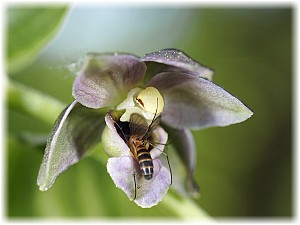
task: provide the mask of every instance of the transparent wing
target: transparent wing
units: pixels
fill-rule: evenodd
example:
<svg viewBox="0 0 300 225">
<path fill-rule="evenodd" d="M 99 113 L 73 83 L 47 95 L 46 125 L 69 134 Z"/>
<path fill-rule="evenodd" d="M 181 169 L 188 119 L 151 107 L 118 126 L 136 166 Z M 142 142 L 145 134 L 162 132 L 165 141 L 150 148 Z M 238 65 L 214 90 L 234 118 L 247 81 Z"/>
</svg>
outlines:
<svg viewBox="0 0 300 225">
<path fill-rule="evenodd" d="M 147 122 L 145 118 L 139 114 L 135 113 L 132 113 L 130 119 L 130 134 L 138 137 L 145 140 L 149 138 L 154 130 L 160 123 L 161 116 L 158 117 L 153 120 L 152 121 L 149 126 L 148 126 Z"/>
<path fill-rule="evenodd" d="M 160 123 L 161 119 L 161 116 L 156 117 L 154 120 L 153 119 L 149 126 L 148 129 L 148 130 L 145 135 L 144 138 L 147 138 L 145 139 L 149 138 L 152 133 Z"/>
<path fill-rule="evenodd" d="M 142 138 L 145 136 L 148 131 L 148 126 L 147 122 L 145 118 L 139 114 L 135 113 L 132 113 L 130 117 L 130 124 L 129 122 L 130 130 L 130 134 Z"/>
</svg>

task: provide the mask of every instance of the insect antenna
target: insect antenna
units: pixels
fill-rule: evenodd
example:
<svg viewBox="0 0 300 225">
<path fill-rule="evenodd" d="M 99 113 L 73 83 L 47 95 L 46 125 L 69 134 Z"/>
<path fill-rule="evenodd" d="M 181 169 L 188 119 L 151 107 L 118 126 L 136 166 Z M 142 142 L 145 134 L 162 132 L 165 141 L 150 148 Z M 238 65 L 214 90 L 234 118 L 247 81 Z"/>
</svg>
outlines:
<svg viewBox="0 0 300 225">
<path fill-rule="evenodd" d="M 169 141 L 169 138 L 167 142 L 168 143 L 162 143 L 154 141 L 151 141 L 150 145 L 151 144 L 154 148 L 154 145 L 162 145 L 166 146 L 171 144 L 176 141 L 174 140 Z"/>
<path fill-rule="evenodd" d="M 179 124 L 178 123 L 176 128 L 171 127 L 164 123 L 160 126 L 164 127 L 162 128 L 167 131 L 168 134 L 169 135 L 167 136 L 172 138 L 168 138 L 168 139 L 167 143 L 161 143 L 153 141 L 152 142 L 153 144 L 160 145 L 168 145 L 174 143 L 176 140 L 176 138 L 173 138 L 177 136 L 177 134 L 180 130 L 180 128 L 178 128 Z M 180 117 L 179 121 L 182 121 L 182 115 L 180 112 Z"/>
<path fill-rule="evenodd" d="M 158 108 L 158 97 L 157 100 L 157 105 L 154 116 L 150 124 L 149 125 L 147 130 L 144 136 L 143 137 L 144 140 L 145 138 L 148 134 L 148 133 L 152 127 L 153 123 L 156 121 L 156 117 Z"/>
</svg>

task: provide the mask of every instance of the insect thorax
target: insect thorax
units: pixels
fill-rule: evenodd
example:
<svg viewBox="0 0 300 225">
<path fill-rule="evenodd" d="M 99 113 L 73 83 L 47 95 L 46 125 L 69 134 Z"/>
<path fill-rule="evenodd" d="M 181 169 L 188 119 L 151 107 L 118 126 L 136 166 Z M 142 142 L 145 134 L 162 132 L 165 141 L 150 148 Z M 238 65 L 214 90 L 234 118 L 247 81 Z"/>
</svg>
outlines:
<svg viewBox="0 0 300 225">
<path fill-rule="evenodd" d="M 134 135 L 130 136 L 130 138 L 128 142 L 129 147 L 131 151 L 134 155 L 135 156 L 136 156 L 136 152 L 137 152 L 141 149 L 146 149 L 144 150 L 150 151 L 149 146 L 150 148 L 150 144 L 148 140 L 145 140 L 141 139 Z"/>
</svg>

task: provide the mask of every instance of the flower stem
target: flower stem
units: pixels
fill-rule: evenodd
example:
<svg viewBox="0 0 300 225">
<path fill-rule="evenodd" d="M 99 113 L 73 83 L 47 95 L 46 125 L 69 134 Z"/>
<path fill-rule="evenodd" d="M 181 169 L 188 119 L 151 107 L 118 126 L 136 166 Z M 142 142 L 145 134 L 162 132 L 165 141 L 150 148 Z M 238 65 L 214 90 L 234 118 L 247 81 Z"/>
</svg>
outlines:
<svg viewBox="0 0 300 225">
<path fill-rule="evenodd" d="M 170 210 L 180 218 L 186 220 L 193 220 L 197 219 L 206 220 L 212 220 L 212 218 L 200 207 L 189 198 L 185 198 L 175 195 L 172 191 L 168 191 L 170 192 L 166 195 L 161 203 L 162 204 L 167 208 Z"/>
<path fill-rule="evenodd" d="M 7 87 L 7 101 L 9 108 L 23 113 L 38 119 L 48 124 L 53 125 L 54 122 L 59 114 L 63 109 L 66 105 L 56 99 L 42 93 L 38 91 L 12 81 L 9 81 Z"/>
</svg>

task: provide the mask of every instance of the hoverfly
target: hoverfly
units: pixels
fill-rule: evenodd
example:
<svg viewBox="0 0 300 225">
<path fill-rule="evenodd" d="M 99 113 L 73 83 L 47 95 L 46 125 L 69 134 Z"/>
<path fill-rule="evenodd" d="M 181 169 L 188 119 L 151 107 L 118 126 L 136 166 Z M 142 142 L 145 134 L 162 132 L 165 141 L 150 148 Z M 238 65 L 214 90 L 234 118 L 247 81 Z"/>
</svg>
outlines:
<svg viewBox="0 0 300 225">
<path fill-rule="evenodd" d="M 157 144 L 165 145 L 160 143 L 155 143 L 152 139 L 152 135 L 154 130 L 156 129 L 160 122 L 160 116 L 156 117 L 157 111 L 156 111 L 152 120 L 149 126 L 146 120 L 143 116 L 137 113 L 132 113 L 130 117 L 129 122 L 115 122 L 117 131 L 123 139 L 129 148 L 132 156 L 139 164 L 139 168 L 143 177 L 147 180 L 152 180 L 154 171 L 152 158 L 150 153 L 153 148 L 156 148 Z M 167 153 L 162 152 L 162 150 L 158 149 L 161 153 L 165 155 L 166 157 L 170 172 L 171 180 L 172 185 L 172 173 Z M 135 191 L 133 201 L 136 197 L 136 190 L 137 189 L 136 182 L 136 174 L 133 174 Z"/>
<path fill-rule="evenodd" d="M 130 117 L 129 128 L 130 126 L 130 137 L 127 144 L 131 152 L 134 159 L 138 161 L 142 174 L 146 180 L 152 179 L 153 175 L 153 165 L 152 158 L 150 153 L 150 149 L 151 145 L 150 138 L 153 131 L 159 123 L 159 116 L 154 121 L 154 118 L 149 126 L 148 126 L 145 118 L 140 115 L 136 113 L 132 113 Z"/>
</svg>

